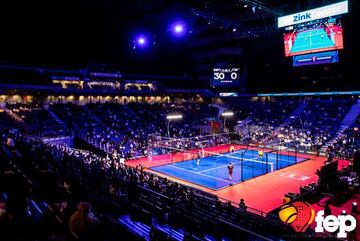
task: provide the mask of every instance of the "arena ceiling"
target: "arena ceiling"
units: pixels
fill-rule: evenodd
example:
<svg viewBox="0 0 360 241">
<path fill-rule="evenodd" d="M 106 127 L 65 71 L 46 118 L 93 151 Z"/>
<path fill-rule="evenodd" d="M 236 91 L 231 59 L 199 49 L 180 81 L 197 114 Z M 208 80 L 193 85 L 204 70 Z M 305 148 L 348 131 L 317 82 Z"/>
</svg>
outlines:
<svg viewBox="0 0 360 241">
<path fill-rule="evenodd" d="M 20 0 L 13 0 L 0 2 L 0 22 L 2 37 L 0 41 L 0 63 L 68 68 L 81 68 L 90 64 L 104 63 L 114 66 L 124 72 L 187 76 L 191 75 L 189 57 L 192 53 L 188 45 L 192 39 L 190 35 L 187 41 L 176 41 L 170 38 L 166 29 L 170 22 L 176 19 L 184 19 L 191 24 L 195 33 L 196 28 L 208 22 L 200 15 L 220 18 L 219 26 L 223 22 L 242 23 L 246 26 L 247 22 L 253 21 L 262 26 L 271 26 L 275 28 L 277 14 L 286 14 L 332 3 L 338 0 L 244 0 L 101 0 L 36 0 L 32 1 Z M 264 68 L 273 69 L 272 62 L 278 62 L 279 71 L 283 69 L 284 58 L 282 54 L 281 32 L 275 32 L 272 41 L 278 43 L 279 53 L 277 59 L 255 53 L 257 64 L 265 66 Z M 156 48 L 140 53 L 132 50 L 132 40 L 138 32 L 148 32 L 156 43 Z M 360 56 L 353 54 L 359 49 L 355 44 L 352 48 L 349 39 L 358 39 L 359 37 L 355 35 L 346 39 L 347 53 L 343 55 L 349 56 L 349 66 L 342 72 L 348 72 L 348 69 L 358 70 Z M 357 1 L 351 1 L 354 13 Z M 272 42 L 266 39 L 261 44 Z M 349 27 L 346 34 L 352 34 Z M 289 69 L 291 73 L 299 70 Z M 321 68 L 318 72 L 325 72 Z M 247 41 L 250 46 L 252 41 Z M 251 10 L 255 5 L 255 11 Z M 194 14 L 195 10 L 199 15 Z"/>
</svg>

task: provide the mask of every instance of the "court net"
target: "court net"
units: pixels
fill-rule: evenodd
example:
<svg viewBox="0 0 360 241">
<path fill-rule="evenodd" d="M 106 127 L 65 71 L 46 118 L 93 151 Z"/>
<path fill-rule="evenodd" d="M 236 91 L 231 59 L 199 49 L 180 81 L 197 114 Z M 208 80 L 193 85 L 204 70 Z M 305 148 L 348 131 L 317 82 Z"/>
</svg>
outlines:
<svg viewBox="0 0 360 241">
<path fill-rule="evenodd" d="M 220 166 L 227 166 L 230 162 L 234 165 L 242 168 L 258 170 L 262 170 L 262 174 L 272 172 L 276 169 L 276 164 L 277 153 L 273 151 L 267 152 L 263 152 L 263 156 L 259 156 L 256 151 L 252 150 L 250 151 L 240 150 L 230 153 L 230 146 L 223 146 L 223 148 L 219 150 L 220 152 L 215 152 L 202 149 L 192 150 L 187 150 L 165 145 L 158 144 L 158 147 L 165 149 L 165 151 L 171 155 L 171 162 L 180 162 L 192 160 L 195 162 L 200 162 L 205 158 L 212 163 L 213 168 L 216 168 Z M 273 153 L 272 159 L 270 161 L 269 154 Z"/>
<path fill-rule="evenodd" d="M 309 158 L 299 157 L 297 150 L 291 150 L 285 147 L 272 146 L 267 143 L 260 143 L 253 145 L 248 142 L 244 144 L 238 139 L 241 135 L 230 133 L 219 134 L 178 139 L 174 138 L 163 137 L 155 134 L 148 137 L 148 147 L 152 152 L 153 155 L 162 155 L 169 162 L 173 163 L 184 162 L 177 165 L 177 170 L 185 169 L 192 173 L 215 177 L 216 180 L 228 180 L 228 173 L 227 166 L 231 161 L 234 166 L 234 181 L 243 181 L 281 169 L 299 163 Z"/>
</svg>

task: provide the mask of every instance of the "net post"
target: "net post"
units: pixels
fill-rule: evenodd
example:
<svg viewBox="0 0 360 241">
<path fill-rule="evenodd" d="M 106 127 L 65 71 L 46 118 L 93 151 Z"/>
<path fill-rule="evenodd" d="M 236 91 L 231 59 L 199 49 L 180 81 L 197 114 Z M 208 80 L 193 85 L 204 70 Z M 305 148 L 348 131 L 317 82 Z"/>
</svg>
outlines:
<svg viewBox="0 0 360 241">
<path fill-rule="evenodd" d="M 276 169 L 274 167 L 274 171 L 280 169 L 278 168 L 279 158 L 279 150 L 275 150 L 276 152 L 276 166 L 277 164 Z"/>
<path fill-rule="evenodd" d="M 240 159 L 241 163 L 240 168 L 241 182 L 245 181 L 244 180 L 243 170 L 244 164 L 243 166 L 244 158 L 244 153 L 242 153 L 241 156 L 241 161 Z"/>
<path fill-rule="evenodd" d="M 279 153 L 277 150 L 276 159 L 276 164 L 275 162 L 276 169 L 277 171 L 280 167 L 279 162 L 279 154 L 277 153 Z"/>
<path fill-rule="evenodd" d="M 268 154 L 270 153 L 266 152 L 266 173 L 270 172 L 268 170 L 268 164 L 269 166 L 268 159 Z"/>
</svg>

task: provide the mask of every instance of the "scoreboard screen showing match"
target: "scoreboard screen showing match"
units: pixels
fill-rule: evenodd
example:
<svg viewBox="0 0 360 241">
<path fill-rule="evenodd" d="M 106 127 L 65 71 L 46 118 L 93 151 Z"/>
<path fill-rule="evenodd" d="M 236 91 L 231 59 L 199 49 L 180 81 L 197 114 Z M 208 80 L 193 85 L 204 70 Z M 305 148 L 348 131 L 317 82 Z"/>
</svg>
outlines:
<svg viewBox="0 0 360 241">
<path fill-rule="evenodd" d="M 213 68 L 212 86 L 215 87 L 234 87 L 239 85 L 240 83 L 240 68 Z"/>
<path fill-rule="evenodd" d="M 284 29 L 284 48 L 286 57 L 293 56 L 293 66 L 300 66 L 318 64 L 334 63 L 338 62 L 339 50 L 344 49 L 343 38 L 342 14 L 343 15 L 349 12 L 348 1 L 342 1 L 333 4 L 305 11 L 284 16 L 278 18 L 278 27 Z"/>
<path fill-rule="evenodd" d="M 340 17 L 332 17 L 330 18 L 321 20 L 317 20 L 295 26 L 287 27 L 284 36 L 284 40 L 285 56 L 292 56 L 313 53 L 336 50 L 344 49 L 343 40 L 343 31 Z"/>
</svg>

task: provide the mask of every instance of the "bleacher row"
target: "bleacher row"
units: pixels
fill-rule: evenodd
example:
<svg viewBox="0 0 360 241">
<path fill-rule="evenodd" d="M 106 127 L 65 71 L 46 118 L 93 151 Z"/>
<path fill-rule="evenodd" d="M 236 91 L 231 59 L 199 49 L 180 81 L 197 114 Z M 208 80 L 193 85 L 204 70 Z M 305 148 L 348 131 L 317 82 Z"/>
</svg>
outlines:
<svg viewBox="0 0 360 241">
<path fill-rule="evenodd" d="M 115 169 L 113 165 L 106 169 L 102 164 L 102 158 L 91 156 L 84 156 L 80 153 L 73 153 L 43 144 L 39 141 L 27 137 L 13 135 L 4 130 L 1 136 L 12 136 L 15 144 L 8 146 L 3 138 L 1 149 L 1 177 L 0 191 L 5 198 L 1 199 L 0 204 L 5 203 L 5 215 L 0 215 L 0 230 L 5 237 L 11 237 L 11 240 L 118 240 L 122 238 L 129 240 L 175 240 L 170 230 L 175 229 L 177 234 L 185 240 L 218 240 L 222 238 L 230 240 L 264 240 L 280 232 L 285 233 L 290 230 L 276 219 L 264 214 L 260 215 L 247 211 L 247 207 L 238 208 L 231 204 L 223 204 L 214 196 L 195 189 L 192 189 L 156 176 L 145 174 L 141 168 L 133 168 L 122 166 Z M 150 227 L 151 232 L 147 234 L 145 229 L 142 237 L 134 230 L 126 231 L 124 227 L 130 228 L 123 222 L 129 214 L 131 219 L 126 222 L 140 222 Z M 93 210 L 84 208 L 84 202 L 91 203 Z M 85 222 L 85 226 L 77 226 L 78 222 Z M 114 187 L 122 191 L 113 191 Z M 82 213 L 79 218 L 78 212 Z"/>
<path fill-rule="evenodd" d="M 219 108 L 208 104 L 200 103 L 185 102 L 181 104 L 170 103 L 164 104 L 130 103 L 123 105 L 113 103 L 97 104 L 90 104 L 82 106 L 71 104 L 52 104 L 47 108 L 42 108 L 40 104 L 7 104 L 7 108 L 11 114 L 18 116 L 23 122 L 22 128 L 38 136 L 58 136 L 74 134 L 102 150 L 111 152 L 115 151 L 125 159 L 129 159 L 146 155 L 149 151 L 146 145 L 147 135 L 157 133 L 163 136 L 167 136 L 166 123 L 166 114 L 175 112 L 184 114 L 184 120 L 177 122 L 172 122 L 170 129 L 171 136 L 175 138 L 191 137 L 199 134 L 200 126 L 209 124 L 210 120 L 222 121 L 219 117 Z M 265 145 L 281 145 L 306 151 L 318 151 L 335 138 L 348 139 L 347 132 L 351 132 L 356 125 L 350 126 L 343 136 L 335 136 L 340 127 L 341 122 L 355 101 L 351 99 L 327 100 L 306 100 L 282 99 L 264 101 L 260 100 L 242 100 L 226 101 L 225 106 L 234 111 L 235 117 L 227 120 L 229 126 L 235 126 L 240 119 L 253 127 L 249 130 L 244 126 L 239 128 L 245 142 L 249 131 L 251 135 L 250 140 L 255 143 L 261 143 Z M 343 155 L 337 151 L 339 157 L 350 158 L 354 148 L 346 144 L 340 148 L 342 144 L 335 139 L 337 150 L 347 148 L 344 152 L 349 154 Z M 0 115 L 4 116 L 1 121 L 7 126 L 16 126 L 3 111 Z M 299 105 L 306 105 L 298 116 L 291 116 Z M 55 115 L 59 120 L 54 120 Z"/>
<path fill-rule="evenodd" d="M 23 132 L 24 128 L 19 132 L 13 131 L 11 127 L 18 127 L 12 117 L 1 119 L 1 126 L 7 125 L 1 132 L 1 195 L 0 204 L 4 203 L 9 214 L 22 221 L 18 223 L 1 217 L 0 222 L 5 223 L 3 232 L 23 238 L 31 233 L 29 240 L 48 240 L 52 236 L 56 240 L 102 240 L 117 240 L 120 236 L 130 240 L 177 240 L 181 238 L 185 240 L 218 240 L 222 239 L 237 240 L 277 240 L 276 235 L 289 233 L 289 229 L 280 222 L 277 218 L 243 206 L 237 207 L 237 204 L 220 202 L 217 197 L 145 172 L 142 167 L 132 168 L 110 159 L 88 152 L 77 151 L 63 146 L 49 146 L 34 138 L 33 133 Z M 197 112 L 203 108 L 206 113 L 210 109 L 214 110 L 210 115 L 215 115 L 214 108 L 207 105 L 153 105 L 132 103 L 131 105 L 101 104 L 82 106 L 71 104 L 50 106 L 49 112 L 55 113 L 66 125 L 57 124 L 105 142 L 110 141 L 115 145 L 120 140 L 127 144 L 119 148 L 119 152 L 130 153 L 129 157 L 141 154 L 130 151 L 135 150 L 145 151 L 144 136 L 157 129 L 161 132 L 165 132 L 164 126 L 166 113 L 175 112 L 188 113 L 184 119 L 185 123 L 174 125 L 172 130 L 174 136 L 181 137 L 193 134 L 185 124 L 195 126 Z M 304 117 L 312 129 L 320 128 L 324 120 L 331 119 L 330 127 L 336 129 L 352 102 L 342 102 L 332 105 L 320 102 L 309 102 L 304 110 Z M 278 126 L 266 125 L 270 130 L 284 128 L 281 122 L 286 121 L 296 105 L 288 110 L 279 110 L 281 114 L 276 116 Z M 85 218 L 84 222 L 88 225 L 85 233 L 80 232 L 72 220 L 79 217 L 79 212 Z M 310 116 L 317 108 L 321 108 L 324 118 Z M 8 105 L 6 110 L 22 109 L 27 112 L 29 107 Z M 255 112 L 245 118 L 253 118 L 253 125 L 259 127 Z M 267 113 L 276 112 L 276 104 L 271 103 Z M 53 116 L 47 113 L 45 120 L 52 122 Z M 26 123 L 30 123 L 25 115 L 18 115 Z M 8 113 L 1 112 L 0 114 L 9 117 Z M 209 116 L 204 113 L 202 121 Z M 254 103 L 254 106 L 261 106 L 261 103 Z M 144 144 L 137 146 L 136 141 Z M 258 112 L 262 117 L 265 112 Z M 313 235 L 310 230 L 306 235 Z M 165 238 L 156 239 L 152 236 Z M 257 136 L 261 140 L 265 137 Z M 93 208 L 92 212 L 88 202 Z"/>
</svg>

